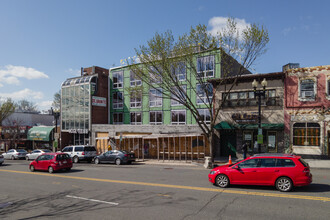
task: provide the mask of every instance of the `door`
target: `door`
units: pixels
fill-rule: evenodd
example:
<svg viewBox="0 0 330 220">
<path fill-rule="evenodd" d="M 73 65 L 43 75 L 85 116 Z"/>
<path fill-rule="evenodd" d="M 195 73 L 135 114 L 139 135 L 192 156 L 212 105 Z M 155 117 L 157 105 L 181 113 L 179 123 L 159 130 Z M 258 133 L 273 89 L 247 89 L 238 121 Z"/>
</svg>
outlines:
<svg viewBox="0 0 330 220">
<path fill-rule="evenodd" d="M 110 161 L 111 151 L 108 151 L 104 153 L 103 156 L 102 161 L 106 163 L 109 163 Z"/>
<path fill-rule="evenodd" d="M 221 150 L 220 155 L 223 156 L 228 157 L 229 155 L 237 157 L 236 156 L 236 132 L 233 130 L 221 130 L 220 137 L 220 144 Z"/>
<path fill-rule="evenodd" d="M 263 158 L 261 159 L 260 160 L 260 166 L 257 170 L 257 172 L 259 180 L 259 184 L 266 185 L 270 185 L 274 184 L 274 179 L 277 175 L 278 176 L 279 171 L 279 167 L 276 167 L 276 160 L 278 159 L 272 158 Z"/>
<path fill-rule="evenodd" d="M 258 178 L 257 169 L 259 159 L 251 159 L 242 162 L 234 166 L 233 167 L 230 174 L 230 182 L 234 184 L 255 184 L 258 182 Z"/>
</svg>

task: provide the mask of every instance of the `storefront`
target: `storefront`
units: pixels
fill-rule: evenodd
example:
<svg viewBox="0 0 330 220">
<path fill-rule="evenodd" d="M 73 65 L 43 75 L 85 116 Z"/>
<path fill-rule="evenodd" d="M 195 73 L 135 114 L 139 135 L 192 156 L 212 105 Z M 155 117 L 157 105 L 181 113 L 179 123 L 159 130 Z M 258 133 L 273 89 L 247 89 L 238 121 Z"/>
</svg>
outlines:
<svg viewBox="0 0 330 220">
<path fill-rule="evenodd" d="M 29 129 L 27 139 L 31 141 L 32 141 L 32 149 L 48 149 L 52 150 L 53 146 L 53 142 L 54 138 L 53 139 L 54 126 L 35 126 Z"/>
</svg>

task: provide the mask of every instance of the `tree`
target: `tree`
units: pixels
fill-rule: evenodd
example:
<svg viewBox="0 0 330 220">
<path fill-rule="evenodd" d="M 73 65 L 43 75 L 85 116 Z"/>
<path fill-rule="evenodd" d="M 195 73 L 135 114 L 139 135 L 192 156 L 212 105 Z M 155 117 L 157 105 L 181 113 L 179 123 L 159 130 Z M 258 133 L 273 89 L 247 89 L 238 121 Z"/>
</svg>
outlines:
<svg viewBox="0 0 330 220">
<path fill-rule="evenodd" d="M 56 109 L 60 109 L 61 103 L 61 95 L 60 91 L 56 92 L 54 95 L 54 99 L 52 105 L 53 108 Z"/>
<path fill-rule="evenodd" d="M 135 76 L 142 80 L 148 87 L 162 93 L 162 97 L 171 99 L 185 106 L 191 113 L 200 128 L 209 141 L 212 163 L 214 160 L 214 149 L 213 139 L 215 131 L 214 127 L 218 116 L 222 108 L 222 104 L 225 100 L 230 90 L 236 82 L 240 75 L 248 73 L 257 58 L 266 52 L 266 46 L 269 40 L 268 31 L 262 26 L 255 24 L 248 26 L 241 32 L 238 31 L 237 24 L 233 18 L 229 18 L 227 22 L 227 26 L 220 32 L 216 36 L 212 36 L 207 30 L 206 25 L 199 25 L 191 28 L 189 33 L 185 33 L 175 40 L 171 30 L 162 34 L 156 33 L 155 36 L 144 45 L 140 46 L 139 49 L 135 49 L 136 57 L 130 58 L 126 60 L 128 67 Z M 220 63 L 221 69 L 221 76 L 220 81 L 236 77 L 232 85 L 226 90 L 226 94 L 222 99 L 216 98 L 215 90 L 208 80 L 209 67 L 207 63 Z M 203 115 L 198 110 L 195 99 L 187 93 L 186 87 L 190 87 L 192 91 L 196 96 L 199 104 L 203 104 L 207 108 L 210 119 L 210 124 L 203 120 Z M 196 62 L 197 54 L 210 55 L 214 55 L 214 60 L 208 61 L 201 59 Z M 187 73 L 187 77 L 182 81 L 180 73 Z M 222 100 L 222 103 L 213 104 L 215 100 Z M 136 93 L 137 87 L 132 93 Z M 144 90 L 141 85 L 140 90 Z"/>
<path fill-rule="evenodd" d="M 15 111 L 15 106 L 12 100 L 10 99 L 5 100 L 7 101 L 0 101 L 0 126 L 1 126 L 4 119 L 5 119 Z"/>
<path fill-rule="evenodd" d="M 37 113 L 39 112 L 37 108 L 37 104 L 36 106 L 33 102 L 28 101 L 24 99 L 23 99 L 19 101 L 15 104 L 16 110 L 16 111 L 21 112 Z"/>
</svg>

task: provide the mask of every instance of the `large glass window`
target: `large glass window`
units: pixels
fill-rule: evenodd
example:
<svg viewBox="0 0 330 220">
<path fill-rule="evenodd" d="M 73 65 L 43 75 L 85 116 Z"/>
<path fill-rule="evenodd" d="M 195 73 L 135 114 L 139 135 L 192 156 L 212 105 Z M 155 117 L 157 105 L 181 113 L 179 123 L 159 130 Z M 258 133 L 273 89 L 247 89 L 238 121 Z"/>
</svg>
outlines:
<svg viewBox="0 0 330 220">
<path fill-rule="evenodd" d="M 172 110 L 171 113 L 172 124 L 177 125 L 186 124 L 186 111 L 184 110 Z"/>
<path fill-rule="evenodd" d="M 209 109 L 198 109 L 198 111 L 201 117 L 201 120 L 205 122 L 206 124 L 210 124 L 211 120 L 210 113 Z"/>
<path fill-rule="evenodd" d="M 162 106 L 162 89 L 150 89 L 149 96 L 149 103 L 150 107 L 158 107 Z"/>
<path fill-rule="evenodd" d="M 162 124 L 163 112 L 161 111 L 150 111 L 150 124 L 153 125 L 160 125 Z"/>
<path fill-rule="evenodd" d="M 196 87 L 197 97 L 197 101 L 196 99 L 197 104 L 210 104 L 211 101 L 213 96 L 213 88 L 212 84 L 208 84 L 210 83 L 206 84 L 197 84 Z"/>
<path fill-rule="evenodd" d="M 314 98 L 315 96 L 314 88 L 315 84 L 315 81 L 311 79 L 307 79 L 305 80 L 301 80 L 300 83 L 300 97 L 303 98 Z"/>
<path fill-rule="evenodd" d="M 113 124 L 123 124 L 123 113 L 121 112 L 117 113 L 113 113 Z"/>
<path fill-rule="evenodd" d="M 131 125 L 141 125 L 142 123 L 142 113 L 140 112 L 133 112 L 130 114 L 131 120 Z"/>
<path fill-rule="evenodd" d="M 113 94 L 113 109 L 122 109 L 123 107 L 123 93 L 121 92 L 116 92 L 114 93 Z"/>
<path fill-rule="evenodd" d="M 177 100 L 184 100 L 186 96 L 186 85 L 181 85 L 181 89 L 177 88 L 178 87 L 174 87 L 172 88 L 171 99 L 171 106 L 183 105 Z"/>
<path fill-rule="evenodd" d="M 122 88 L 123 86 L 123 72 L 121 71 L 117 72 L 113 72 L 113 88 Z"/>
<path fill-rule="evenodd" d="M 132 71 L 130 71 L 130 85 L 133 86 L 141 86 L 142 84 L 142 83 L 141 79 L 137 77 L 135 73 Z"/>
<path fill-rule="evenodd" d="M 197 58 L 197 74 L 198 76 L 203 78 L 212 77 L 214 76 L 214 56 L 204 56 L 206 57 L 201 57 Z"/>
<path fill-rule="evenodd" d="M 142 105 L 142 93 L 140 92 L 132 92 L 130 96 L 131 96 L 130 99 L 130 107 L 133 108 L 140 108 Z"/>
<path fill-rule="evenodd" d="M 149 75 L 150 77 L 150 82 L 153 83 L 157 83 L 157 84 L 162 82 L 162 71 L 161 67 L 157 66 L 159 67 L 155 67 L 154 66 L 150 67 Z"/>
<path fill-rule="evenodd" d="M 320 125 L 317 123 L 295 123 L 293 126 L 293 144 L 297 146 L 320 146 Z"/>
<path fill-rule="evenodd" d="M 258 164 L 258 160 L 260 159 L 249 159 L 251 160 L 247 160 L 238 164 L 239 167 L 242 168 L 256 168 Z"/>
<path fill-rule="evenodd" d="M 173 76 L 175 76 L 178 81 L 182 81 L 186 80 L 186 71 L 185 64 L 182 62 L 175 64 L 172 66 L 172 72 Z"/>
</svg>

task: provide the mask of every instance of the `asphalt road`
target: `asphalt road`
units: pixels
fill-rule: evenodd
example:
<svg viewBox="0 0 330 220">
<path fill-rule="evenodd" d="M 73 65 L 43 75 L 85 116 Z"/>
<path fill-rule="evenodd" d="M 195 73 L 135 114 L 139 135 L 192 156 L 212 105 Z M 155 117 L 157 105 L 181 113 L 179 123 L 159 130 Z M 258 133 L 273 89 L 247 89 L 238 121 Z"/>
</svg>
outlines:
<svg viewBox="0 0 330 220">
<path fill-rule="evenodd" d="M 142 219 L 268 219 L 330 219 L 330 169 L 312 169 L 313 179 L 313 185 L 297 188 L 293 191 L 288 193 L 280 193 L 272 187 L 248 186 L 233 186 L 224 190 L 214 186 L 208 182 L 207 175 L 211 171 L 200 167 L 195 167 L 160 165 L 144 165 L 138 164 L 117 166 L 113 165 L 97 165 L 85 163 L 75 164 L 71 172 L 60 172 L 52 174 L 45 172 L 29 172 L 28 167 L 29 162 L 25 161 L 6 161 L 0 168 L 0 219 Z"/>
</svg>

